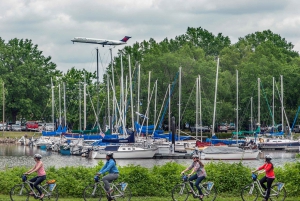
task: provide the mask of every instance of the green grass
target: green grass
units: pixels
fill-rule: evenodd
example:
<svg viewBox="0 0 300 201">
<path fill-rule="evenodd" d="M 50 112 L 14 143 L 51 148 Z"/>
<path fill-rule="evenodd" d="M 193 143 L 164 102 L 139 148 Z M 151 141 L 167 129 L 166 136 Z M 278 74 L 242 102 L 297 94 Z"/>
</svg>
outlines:
<svg viewBox="0 0 300 201">
<path fill-rule="evenodd" d="M 22 132 L 20 131 L 0 131 L 0 138 L 8 138 L 6 137 L 13 138 L 18 138 L 18 139 L 25 135 L 27 135 L 27 137 L 31 137 L 34 136 L 36 138 L 41 136 L 41 133 L 35 132 L 25 131 L 27 132 L 23 131 Z"/>
<path fill-rule="evenodd" d="M 168 201 L 172 200 L 171 195 L 169 196 L 171 197 L 133 197 L 132 196 L 131 201 Z M 216 199 L 216 201 L 241 201 L 241 197 L 229 197 L 225 195 L 218 195 Z M 82 198 L 60 198 L 57 200 L 62 201 L 81 201 L 84 199 Z M 0 195 L 0 201 L 9 201 L 10 199 L 9 195 Z M 284 200 L 286 201 L 300 201 L 300 198 L 296 197 L 289 197 Z M 190 196 L 188 200 L 186 201 L 193 201 L 198 200 L 200 199 L 195 199 Z M 32 198 L 31 198 L 30 200 L 36 200 Z M 258 201 L 262 200 L 260 199 L 258 199 Z M 103 200 L 105 200 L 104 198 Z"/>
</svg>

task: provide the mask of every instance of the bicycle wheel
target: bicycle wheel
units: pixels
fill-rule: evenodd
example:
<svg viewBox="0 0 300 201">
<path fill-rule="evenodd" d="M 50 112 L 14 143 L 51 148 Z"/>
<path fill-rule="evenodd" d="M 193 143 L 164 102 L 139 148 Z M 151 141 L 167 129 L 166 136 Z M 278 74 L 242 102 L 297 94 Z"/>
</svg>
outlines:
<svg viewBox="0 0 300 201">
<path fill-rule="evenodd" d="M 100 201 L 102 196 L 101 191 L 102 191 L 100 187 L 99 188 L 98 184 L 93 184 L 88 186 L 84 189 L 83 196 L 84 200 L 87 201 Z"/>
<path fill-rule="evenodd" d="M 273 201 L 284 201 L 286 197 L 286 190 L 283 186 L 282 188 L 279 192 L 278 189 L 278 184 L 276 184 L 271 187 L 270 197 L 269 199 Z"/>
<path fill-rule="evenodd" d="M 188 187 L 185 185 L 189 185 L 185 183 L 181 183 L 183 184 L 178 184 L 173 188 L 172 193 L 172 197 L 173 201 L 185 201 L 187 200 L 189 195 L 188 191 Z"/>
<path fill-rule="evenodd" d="M 131 197 L 131 191 L 128 185 L 122 190 L 122 188 L 121 184 L 117 184 L 119 185 L 116 185 L 117 189 L 113 189 L 115 190 L 111 193 L 111 197 L 116 201 L 116 200 L 125 201 L 130 201 Z"/>
<path fill-rule="evenodd" d="M 58 189 L 56 185 L 53 190 L 51 187 L 50 189 L 50 184 L 46 184 L 42 187 L 48 192 L 44 192 L 45 194 L 44 199 L 46 200 L 50 200 L 57 201 L 59 196 Z"/>
<path fill-rule="evenodd" d="M 16 185 L 11 189 L 10 194 L 11 201 L 28 201 L 29 199 L 29 191 L 24 184 L 18 184 L 20 185 Z"/>
<path fill-rule="evenodd" d="M 207 183 L 205 183 L 201 186 L 203 186 L 202 190 L 202 194 L 203 193 L 205 197 L 204 196 L 205 201 L 207 200 L 212 201 L 214 201 L 216 199 L 217 195 L 217 191 L 215 187 L 216 186 L 213 186 L 210 188 Z"/>
<path fill-rule="evenodd" d="M 256 187 L 255 188 L 254 184 L 251 184 L 246 186 L 242 189 L 241 194 L 241 196 L 243 201 L 256 201 L 258 197 L 258 191 Z"/>
</svg>

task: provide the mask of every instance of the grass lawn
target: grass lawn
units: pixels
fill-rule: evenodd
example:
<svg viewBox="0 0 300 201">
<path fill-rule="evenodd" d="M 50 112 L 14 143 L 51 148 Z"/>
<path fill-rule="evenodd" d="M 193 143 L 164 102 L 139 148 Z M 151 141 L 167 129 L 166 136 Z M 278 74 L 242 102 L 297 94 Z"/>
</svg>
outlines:
<svg viewBox="0 0 300 201">
<path fill-rule="evenodd" d="M 35 138 L 37 138 L 41 136 L 41 133 L 36 132 L 24 131 L 0 131 L 0 138 L 8 138 L 6 137 L 13 138 L 18 138 L 18 139 L 25 135 L 27 135 L 27 137 L 31 138 L 33 136 Z"/>
<path fill-rule="evenodd" d="M 131 201 L 168 201 L 172 200 L 171 195 L 168 197 L 133 197 L 132 196 Z M 225 195 L 218 195 L 216 199 L 216 201 L 241 201 L 241 197 L 229 197 Z M 57 200 L 62 201 L 81 201 L 84 199 L 82 198 L 60 198 Z M 10 199 L 9 195 L 0 195 L 0 201 L 9 201 Z M 300 201 L 300 198 L 296 197 L 293 197 L 289 198 L 289 197 L 284 200 L 286 201 Z M 199 200 L 200 199 L 195 199 L 190 196 L 188 200 L 187 201 Z M 29 199 L 32 200 L 36 200 L 33 198 Z M 259 197 L 258 201 L 262 200 Z M 100 199 L 104 201 L 107 199 Z"/>
</svg>

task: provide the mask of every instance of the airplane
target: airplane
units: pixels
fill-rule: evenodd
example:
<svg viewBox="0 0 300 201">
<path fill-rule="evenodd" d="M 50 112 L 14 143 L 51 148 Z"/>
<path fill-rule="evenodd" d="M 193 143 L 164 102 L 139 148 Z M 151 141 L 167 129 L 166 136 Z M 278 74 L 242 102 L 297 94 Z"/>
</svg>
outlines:
<svg viewBox="0 0 300 201">
<path fill-rule="evenodd" d="M 75 37 L 72 41 L 74 45 L 74 42 L 85 43 L 100 44 L 104 47 L 106 45 L 114 45 L 114 46 L 118 45 L 122 45 L 127 43 L 127 41 L 132 37 L 126 36 L 122 39 L 120 40 L 115 40 L 99 39 L 91 38 L 79 37 Z"/>
</svg>

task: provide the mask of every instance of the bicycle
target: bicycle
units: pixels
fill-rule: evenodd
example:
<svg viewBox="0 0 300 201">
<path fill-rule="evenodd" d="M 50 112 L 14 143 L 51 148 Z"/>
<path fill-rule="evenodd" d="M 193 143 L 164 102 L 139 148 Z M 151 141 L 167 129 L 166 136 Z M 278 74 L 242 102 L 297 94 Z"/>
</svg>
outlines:
<svg viewBox="0 0 300 201">
<path fill-rule="evenodd" d="M 190 193 L 191 194 L 192 194 L 194 198 L 199 198 L 199 196 L 197 192 L 191 187 L 190 183 L 194 182 L 193 181 L 189 181 L 187 176 L 183 174 L 182 179 L 182 183 L 175 185 L 175 186 L 172 191 L 172 197 L 173 201 L 186 201 L 188 198 Z M 217 191 L 214 185 L 214 182 L 208 181 L 206 182 L 198 184 L 201 189 L 204 196 L 203 197 L 201 200 L 205 198 L 205 200 L 209 200 L 213 201 L 216 199 L 217 195 Z"/>
<path fill-rule="evenodd" d="M 84 190 L 83 193 L 83 197 L 85 201 L 100 201 L 104 196 L 102 195 L 106 195 L 106 198 L 110 201 L 114 200 L 115 201 L 117 200 L 130 201 L 131 197 L 131 191 L 127 183 L 123 182 L 116 184 L 113 182 L 110 183 L 111 193 L 106 193 L 106 191 L 104 187 L 104 181 L 100 180 L 98 175 L 94 177 L 94 179 L 95 183 L 87 186 Z"/>
<path fill-rule="evenodd" d="M 253 182 L 250 184 L 249 184 L 242 188 L 241 195 L 243 201 L 256 201 L 258 198 L 259 193 L 261 195 L 259 196 L 265 197 L 266 195 L 266 193 L 257 179 L 258 174 L 252 173 L 252 178 Z M 269 200 L 274 201 L 284 201 L 286 197 L 286 191 L 284 185 L 284 183 L 278 182 L 276 184 L 272 185 L 271 189 L 270 194 Z"/>
<path fill-rule="evenodd" d="M 42 199 L 48 200 L 52 200 L 57 201 L 59 196 L 57 186 L 55 182 L 55 180 L 49 180 L 43 185 L 38 185 L 39 187 L 42 191 L 45 197 L 41 198 L 38 192 L 37 193 L 33 186 L 31 188 L 30 184 L 34 185 L 33 184 L 35 183 L 27 180 L 27 176 L 26 175 L 22 175 L 22 181 L 23 183 L 15 185 L 11 190 L 10 193 L 10 197 L 11 201 L 28 201 L 30 196 L 29 191 L 33 192 L 33 194 L 32 196 L 36 199 L 44 200 Z"/>
</svg>

